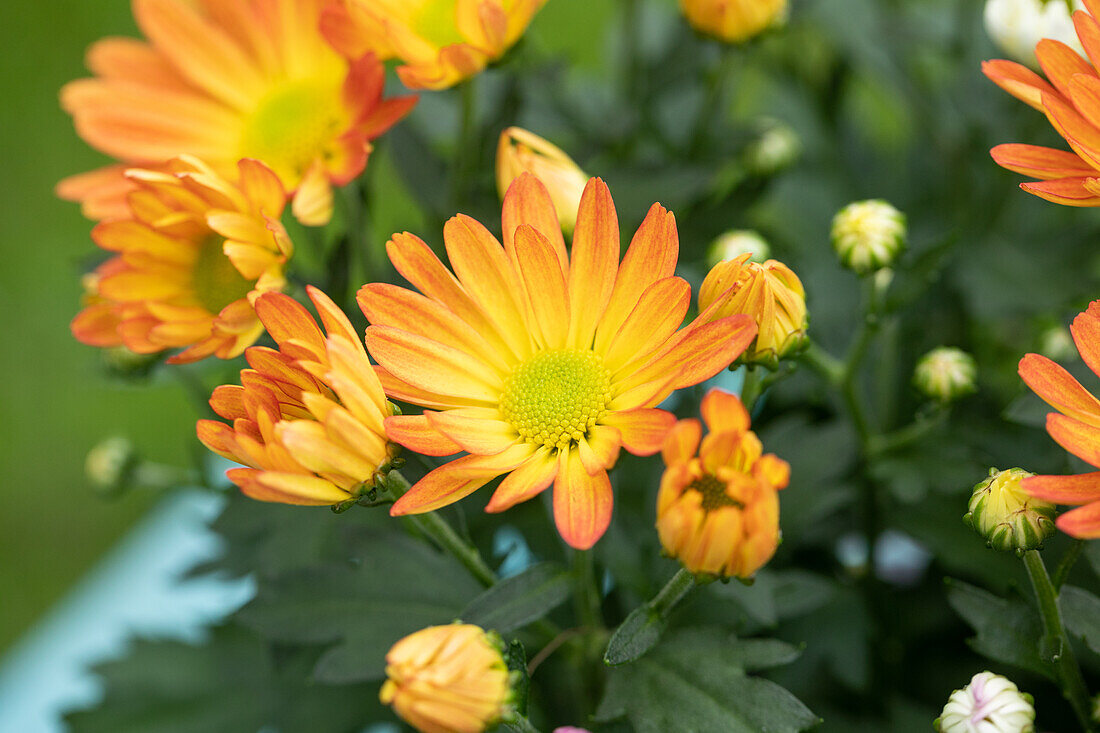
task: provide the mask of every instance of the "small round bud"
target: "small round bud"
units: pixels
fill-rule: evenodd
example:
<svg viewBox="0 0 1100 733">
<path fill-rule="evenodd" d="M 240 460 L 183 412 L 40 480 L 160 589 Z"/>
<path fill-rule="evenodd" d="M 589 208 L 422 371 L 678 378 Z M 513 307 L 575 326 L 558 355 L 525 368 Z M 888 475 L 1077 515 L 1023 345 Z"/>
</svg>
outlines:
<svg viewBox="0 0 1100 733">
<path fill-rule="evenodd" d="M 934 729 L 940 733 L 1033 733 L 1035 713 L 1032 696 L 1021 692 L 1012 681 L 1002 676 L 986 671 L 975 675 L 967 686 L 952 693 L 940 716 L 934 722 Z"/>
<path fill-rule="evenodd" d="M 758 232 L 751 230 L 731 230 L 717 237 L 712 243 L 708 252 L 707 263 L 711 269 L 723 261 L 735 259 L 744 254 L 749 254 L 749 261 L 762 262 L 769 258 L 770 248 L 768 243 Z"/>
<path fill-rule="evenodd" d="M 115 436 L 104 440 L 95 446 L 87 453 L 85 461 L 85 474 L 94 489 L 104 494 L 113 495 L 125 490 L 140 462 L 134 446 L 127 438 Z"/>
<path fill-rule="evenodd" d="M 779 172 L 793 164 L 802 153 L 802 143 L 796 132 L 786 124 L 774 122 L 763 129 L 759 137 L 747 146 L 744 153 L 747 170 L 758 176 L 769 176 Z"/>
<path fill-rule="evenodd" d="M 1049 327 L 1040 334 L 1038 349 L 1039 353 L 1054 361 L 1065 362 L 1077 359 L 1079 355 L 1071 334 L 1069 330 L 1063 326 L 1058 325 Z"/>
<path fill-rule="evenodd" d="M 391 706 L 405 722 L 423 733 L 479 733 L 493 726 L 509 713 L 512 694 L 511 675 L 503 655 L 503 644 L 498 635 L 474 625 L 456 624 L 429 627 L 405 637 L 394 645 L 386 656 L 386 681 L 380 691 L 380 702 Z"/>
<path fill-rule="evenodd" d="M 1031 497 L 1021 487 L 1022 480 L 1035 474 L 1016 468 L 1001 471 L 991 469 L 989 477 L 975 486 L 963 520 L 985 538 L 990 547 L 1002 551 L 1015 550 L 1018 554 L 1028 550 L 1041 548 L 1043 542 L 1055 532 L 1055 504 Z"/>
<path fill-rule="evenodd" d="M 924 355 L 918 362 L 914 372 L 914 385 L 924 396 L 940 402 L 947 403 L 976 391 L 976 382 L 977 368 L 975 360 L 967 353 L 954 347 L 937 347 Z"/>
<path fill-rule="evenodd" d="M 905 216 L 888 202 L 881 200 L 868 200 L 848 204 L 836 214 L 833 220 L 831 233 L 833 246 L 843 265 L 861 275 L 869 273 L 892 264 L 905 246 L 907 233 Z"/>
</svg>

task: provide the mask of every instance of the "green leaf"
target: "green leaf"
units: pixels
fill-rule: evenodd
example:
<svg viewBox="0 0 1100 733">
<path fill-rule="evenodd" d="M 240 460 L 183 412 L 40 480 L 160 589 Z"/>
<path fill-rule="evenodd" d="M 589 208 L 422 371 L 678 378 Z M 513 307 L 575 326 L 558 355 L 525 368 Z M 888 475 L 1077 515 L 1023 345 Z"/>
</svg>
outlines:
<svg viewBox="0 0 1100 733">
<path fill-rule="evenodd" d="M 481 588 L 456 561 L 401 533 L 391 530 L 362 528 L 345 539 L 351 561 L 324 564 L 287 573 L 262 585 L 255 599 L 239 612 L 239 619 L 265 637 L 280 642 L 313 643 L 336 643 L 318 662 L 313 675 L 322 682 L 339 683 L 378 679 L 384 675 L 384 655 L 400 638 L 427 626 L 452 622 Z"/>
<path fill-rule="evenodd" d="M 961 581 L 948 579 L 947 595 L 949 604 L 978 634 L 968 642 L 975 651 L 993 660 L 1016 666 L 1054 679 L 1052 667 L 1041 660 L 1039 645 L 1043 633 L 1040 619 L 1032 608 L 1022 603 L 1002 599 L 984 590 Z"/>
<path fill-rule="evenodd" d="M 613 666 L 636 660 L 650 650 L 657 643 L 668 623 L 667 617 L 654 610 L 646 603 L 633 610 L 614 632 L 610 640 L 604 656 L 605 663 Z"/>
<path fill-rule="evenodd" d="M 785 689 L 768 680 L 749 676 L 746 672 L 786 663 L 798 656 L 798 650 L 776 640 L 738 640 L 717 629 L 689 629 L 671 634 L 648 655 L 633 663 L 609 671 L 606 692 L 595 717 L 603 723 L 626 716 L 639 733 L 666 733 L 670 731 L 722 731 L 726 733 L 798 733 L 820 722 L 806 706 Z"/>
<path fill-rule="evenodd" d="M 1065 625 L 1069 632 L 1075 636 L 1082 638 L 1086 645 L 1093 651 L 1100 654 L 1100 598 L 1081 588 L 1073 586 L 1063 586 L 1060 592 L 1058 601 Z"/>
<path fill-rule="evenodd" d="M 524 626 L 544 616 L 569 598 L 571 588 L 569 575 L 561 565 L 547 562 L 534 565 L 518 575 L 502 580 L 476 598 L 460 613 L 462 621 L 504 633 Z"/>
</svg>

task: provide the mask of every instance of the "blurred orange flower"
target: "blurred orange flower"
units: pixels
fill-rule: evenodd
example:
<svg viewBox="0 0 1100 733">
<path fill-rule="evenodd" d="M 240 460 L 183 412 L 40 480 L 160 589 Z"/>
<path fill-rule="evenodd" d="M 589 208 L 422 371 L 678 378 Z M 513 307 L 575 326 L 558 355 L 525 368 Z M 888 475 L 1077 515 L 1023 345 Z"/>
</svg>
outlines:
<svg viewBox="0 0 1100 733">
<path fill-rule="evenodd" d="M 692 26 L 701 32 L 727 42 L 740 42 L 745 41 L 758 34 L 784 17 L 787 9 L 787 0 L 680 0 L 680 7 Z"/>
<path fill-rule="evenodd" d="M 239 184 L 228 183 L 202 162 L 186 156 L 167 163 L 167 172 L 131 170 L 126 174 L 134 189 L 128 195 L 128 216 L 96 225 L 91 236 L 100 247 L 117 254 L 85 279 L 86 307 L 71 323 L 72 332 L 79 341 L 100 347 L 123 345 L 137 353 L 153 353 L 176 348 L 188 347 L 168 360 L 174 363 L 189 362 L 215 355 L 223 359 L 237 356 L 264 332 L 251 303 L 260 293 L 281 290 L 285 284 L 283 269 L 294 248 L 279 220 L 287 198 L 278 178 L 260 162 L 246 159 L 239 162 Z"/>
<path fill-rule="evenodd" d="M 81 202 L 86 215 L 97 220 L 125 215 L 124 194 L 131 188 L 122 174 L 127 167 L 151 167 L 182 154 L 200 156 L 222 176 L 232 176 L 237 159 L 257 158 L 273 169 L 294 197 L 293 214 L 305 224 L 324 224 L 332 214 L 331 184 L 344 185 L 364 170 L 372 140 L 401 119 L 416 102 L 413 96 L 383 100 L 384 72 L 380 62 L 370 53 L 348 60 L 328 46 L 319 30 L 321 9 L 330 0 L 133 0 L 134 17 L 149 42 L 125 38 L 100 39 L 88 50 L 87 65 L 96 77 L 69 82 L 61 91 L 61 105 L 72 115 L 78 134 L 92 146 L 124 163 L 66 179 L 58 185 L 58 196 Z"/>
<path fill-rule="evenodd" d="M 392 507 L 394 515 L 428 512 L 459 500 L 504 473 L 486 511 L 501 512 L 554 484 L 554 515 L 560 535 L 574 548 L 588 549 L 602 536 L 610 521 L 613 499 L 607 470 L 615 464 L 621 446 L 640 456 L 656 453 L 674 422 L 672 414 L 653 408 L 674 390 L 701 382 L 723 369 L 741 353 L 757 333 L 751 318 L 741 315 L 713 320 L 710 311 L 678 331 L 690 304 L 690 285 L 674 273 L 679 254 L 674 216 L 655 203 L 620 263 L 620 238 L 616 210 L 605 183 L 591 179 L 581 199 L 571 254 L 567 254 L 557 214 L 544 184 L 525 173 L 512 184 L 503 202 L 504 246 L 479 222 L 460 214 L 447 223 L 443 235 L 453 275 L 423 241 L 409 234 L 396 235 L 387 246 L 392 263 L 423 295 L 388 284 L 367 284 L 358 299 L 370 323 L 365 339 L 390 397 L 431 408 L 421 415 L 391 417 L 385 422 L 389 438 L 415 451 L 438 456 L 469 452 L 429 473 Z"/>
<path fill-rule="evenodd" d="M 220 385 L 209 402 L 216 413 L 230 422 L 203 420 L 197 424 L 198 437 L 210 450 L 247 467 L 228 470 L 227 477 L 247 495 L 258 500 L 305 505 L 331 505 L 353 500 L 373 485 L 394 455 L 394 447 L 386 441 L 382 420 L 393 413 L 361 342 L 343 312 L 320 291 L 310 286 L 308 293 L 325 327 L 327 337 L 302 305 L 282 294 L 267 294 L 256 300 L 257 313 L 279 348 L 251 347 L 245 353 L 251 368 L 241 372 L 241 385 Z"/>
<path fill-rule="evenodd" d="M 1035 54 L 1047 80 L 1020 64 L 1006 60 L 994 60 L 983 63 L 983 72 L 1005 91 L 1045 114 L 1053 126 L 1069 145 L 1073 152 L 1025 144 L 1005 144 L 994 147 L 990 152 L 995 161 L 1005 168 L 1040 180 L 1020 184 L 1023 190 L 1050 201 L 1069 206 L 1100 206 L 1100 78 L 1095 67 L 1100 60 L 1100 26 L 1096 19 L 1100 6 L 1100 0 L 1083 0 L 1087 11 L 1075 11 L 1073 21 L 1079 38 L 1088 56 L 1088 62 L 1063 42 L 1045 38 L 1036 45 Z"/>
<path fill-rule="evenodd" d="M 658 496 L 657 527 L 662 547 L 691 571 L 725 577 L 749 578 L 773 556 L 779 541 L 779 507 L 777 491 L 788 486 L 789 465 L 772 454 L 763 455 L 760 440 L 749 429 L 750 417 L 738 397 L 718 390 L 710 390 L 702 402 L 701 413 L 710 433 L 700 442 L 702 427 L 697 419 L 680 420 L 667 437 L 662 452 L 666 466 Z"/>
<path fill-rule="evenodd" d="M 324 33 L 333 46 L 352 58 L 374 51 L 382 59 L 397 58 L 403 62 L 396 72 L 407 87 L 417 89 L 444 89 L 481 72 L 487 65 L 499 59 L 523 34 L 534 16 L 546 0 L 343 0 L 326 8 L 322 25 Z"/>
<path fill-rule="evenodd" d="M 1100 402 L 1063 368 L 1046 357 L 1036 354 L 1027 354 L 1019 363 L 1019 374 L 1035 393 L 1059 412 L 1048 414 L 1046 428 L 1051 437 L 1068 451 L 1092 466 L 1100 468 Z M 1023 480 L 1022 487 L 1030 496 L 1055 503 L 1081 506 L 1058 517 L 1056 524 L 1066 534 L 1081 539 L 1100 539 L 1100 471 L 1066 476 L 1034 476 Z M 1082 358 L 1093 372 L 1100 375 L 1100 301 L 1093 301 L 1087 310 L 1076 317 L 1071 328 L 1072 335 Z"/>
</svg>

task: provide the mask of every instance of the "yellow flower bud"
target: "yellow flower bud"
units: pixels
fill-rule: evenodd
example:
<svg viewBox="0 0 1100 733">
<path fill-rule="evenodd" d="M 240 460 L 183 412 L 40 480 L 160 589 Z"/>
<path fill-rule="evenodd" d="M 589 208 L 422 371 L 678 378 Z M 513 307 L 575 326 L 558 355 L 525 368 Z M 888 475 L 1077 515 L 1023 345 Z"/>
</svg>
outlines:
<svg viewBox="0 0 1100 733">
<path fill-rule="evenodd" d="M 1012 681 L 1002 676 L 986 671 L 975 675 L 967 686 L 952 693 L 940 716 L 934 721 L 933 726 L 938 733 L 1031 733 L 1035 730 L 1034 725 L 1035 712 L 1031 695 L 1021 692 Z"/>
<path fill-rule="evenodd" d="M 799 278 L 784 264 L 775 260 L 768 260 L 761 264 L 749 261 L 750 255 L 744 254 L 732 260 L 720 262 L 706 276 L 699 292 L 699 307 L 701 312 L 718 303 L 710 318 L 716 319 L 736 314 L 749 314 L 758 326 L 758 337 L 741 356 L 741 362 L 752 364 L 759 363 L 774 368 L 780 359 L 802 347 L 805 343 L 808 318 L 805 302 L 805 291 Z"/>
<path fill-rule="evenodd" d="M 658 495 L 657 526 L 660 541 L 666 553 L 677 559 L 691 572 L 722 577 L 749 578 L 772 557 L 779 543 L 779 507 L 777 491 L 785 487 L 789 480 L 789 465 L 772 454 L 763 455 L 760 441 L 749 428 L 749 416 L 737 396 L 713 389 L 703 400 L 702 414 L 711 432 L 701 442 L 701 424 L 693 419 L 679 421 L 669 434 L 662 451 L 666 466 Z"/>
<path fill-rule="evenodd" d="M 139 458 L 135 447 L 127 438 L 116 436 L 104 440 L 95 446 L 87 453 L 85 461 L 85 475 L 95 490 L 106 494 L 116 494 L 127 488 L 127 484 L 132 477 L 139 463 Z"/>
<path fill-rule="evenodd" d="M 772 25 L 786 20 L 787 0 L 679 0 L 682 11 L 692 26 L 700 32 L 730 43 L 743 42 L 756 35 Z"/>
<path fill-rule="evenodd" d="M 522 173 L 528 172 L 540 179 L 549 192 L 563 229 L 567 234 L 572 232 L 576 223 L 580 199 L 589 177 L 564 151 L 543 138 L 519 127 L 510 127 L 503 131 L 499 140 L 496 164 L 497 183 L 499 194 L 503 198 L 512 182 Z"/>
<path fill-rule="evenodd" d="M 972 356 L 959 349 L 951 347 L 939 347 L 930 351 L 919 360 L 914 373 L 914 384 L 921 393 L 930 398 L 942 402 L 950 402 L 976 390 L 976 363 Z"/>
<path fill-rule="evenodd" d="M 989 477 L 975 486 L 964 521 L 986 539 L 989 546 L 1002 551 L 1015 550 L 1018 554 L 1031 549 L 1038 549 L 1055 531 L 1055 504 L 1031 497 L 1021 487 L 1022 480 L 1035 474 L 1016 468 L 1001 471 L 991 469 Z"/>
<path fill-rule="evenodd" d="M 880 200 L 852 202 L 837 213 L 832 222 L 832 243 L 843 265 L 861 275 L 869 273 L 892 264 L 905 246 L 907 233 L 905 216 L 888 202 Z"/>
<path fill-rule="evenodd" d="M 510 674 L 502 654 L 502 644 L 499 637 L 474 625 L 452 624 L 429 627 L 405 637 L 392 647 L 386 657 L 386 681 L 380 691 L 380 702 L 391 706 L 403 720 L 422 733 L 480 733 L 498 722 L 507 711 L 511 695 Z"/>
</svg>

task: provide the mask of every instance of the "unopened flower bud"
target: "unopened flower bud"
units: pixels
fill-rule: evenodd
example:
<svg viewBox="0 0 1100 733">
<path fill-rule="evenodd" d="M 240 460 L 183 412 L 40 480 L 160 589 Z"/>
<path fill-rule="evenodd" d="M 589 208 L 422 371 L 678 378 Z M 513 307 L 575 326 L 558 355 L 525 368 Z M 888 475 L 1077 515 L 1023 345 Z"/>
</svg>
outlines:
<svg viewBox="0 0 1100 733">
<path fill-rule="evenodd" d="M 786 19 L 787 0 L 680 0 L 681 9 L 692 26 L 700 32 L 717 38 L 723 41 L 733 43 L 746 41 L 774 24 L 782 23 Z"/>
<path fill-rule="evenodd" d="M 1063 326 L 1058 325 L 1048 328 L 1040 334 L 1038 352 L 1044 356 L 1054 361 L 1065 362 L 1078 359 L 1078 352 L 1069 330 Z"/>
<path fill-rule="evenodd" d="M 976 382 L 977 368 L 975 360 L 968 353 L 953 347 L 937 347 L 924 355 L 918 362 L 914 372 L 914 384 L 919 391 L 928 398 L 945 403 L 953 401 L 976 390 Z"/>
<path fill-rule="evenodd" d="M 1035 474 L 1016 468 L 1001 471 L 991 469 L 989 477 L 975 486 L 964 521 L 986 539 L 989 546 L 1000 551 L 1015 550 L 1018 554 L 1028 550 L 1041 548 L 1043 542 L 1055 532 L 1055 504 L 1031 497 L 1021 487 L 1022 480 Z"/>
<path fill-rule="evenodd" d="M 496 164 L 496 174 L 499 195 L 503 198 L 512 182 L 524 172 L 530 173 L 539 179 L 546 187 L 556 210 L 563 230 L 568 234 L 572 232 L 575 226 L 581 197 L 589 177 L 564 151 L 543 138 L 519 127 L 509 127 L 503 131 L 499 140 Z"/>
<path fill-rule="evenodd" d="M 934 729 L 940 733 L 1033 733 L 1035 713 L 1032 696 L 1021 692 L 1012 681 L 1002 676 L 986 671 L 975 675 L 967 686 L 952 693 L 940 716 L 934 722 Z"/>
<path fill-rule="evenodd" d="M 774 123 L 767 126 L 756 140 L 749 144 L 745 150 L 745 164 L 749 171 L 759 176 L 773 175 L 793 164 L 801 154 L 802 148 L 801 140 L 790 126 L 780 123 Z"/>
<path fill-rule="evenodd" d="M 87 453 L 85 461 L 85 474 L 92 487 L 103 494 L 111 495 L 119 493 L 126 488 L 140 462 L 134 445 L 127 438 L 115 436 L 104 440 L 95 446 Z"/>
<path fill-rule="evenodd" d="M 888 202 L 881 200 L 867 200 L 848 204 L 837 213 L 832 222 L 832 243 L 843 265 L 861 275 L 869 273 L 892 264 L 905 247 L 907 232 L 905 216 Z"/>
<path fill-rule="evenodd" d="M 503 644 L 496 634 L 468 624 L 452 624 L 425 628 L 406 637 L 393 646 L 386 657 L 386 681 L 380 691 L 380 702 L 391 706 L 402 719 L 422 733 L 479 733 L 493 726 L 510 711 L 511 676 L 503 655 Z"/>
<path fill-rule="evenodd" d="M 768 243 L 758 232 L 751 230 L 731 230 L 717 237 L 712 243 L 708 252 L 707 262 L 709 267 L 713 268 L 723 261 L 737 258 L 744 254 L 748 254 L 750 261 L 763 262 L 769 257 L 770 247 Z"/>
<path fill-rule="evenodd" d="M 1054 39 L 1066 44 L 1083 57 L 1085 52 L 1076 33 L 1070 10 L 1065 0 L 987 0 L 984 11 L 984 23 L 987 34 L 1001 50 L 1012 59 L 1038 70 L 1039 66 L 1035 53 L 1035 46 L 1044 38 Z M 1084 9 L 1080 0 L 1074 0 L 1074 8 L 1078 10 Z"/>
<path fill-rule="evenodd" d="M 761 264 L 749 261 L 750 255 L 744 254 L 734 259 L 721 262 L 711 269 L 700 288 L 699 307 L 701 312 L 718 303 L 711 316 L 712 320 L 737 314 L 751 315 L 758 327 L 758 336 L 741 356 L 740 361 L 747 364 L 762 364 L 774 369 L 779 360 L 804 346 L 808 324 L 804 289 L 800 280 L 786 265 L 775 260 L 768 260 Z"/>
</svg>

